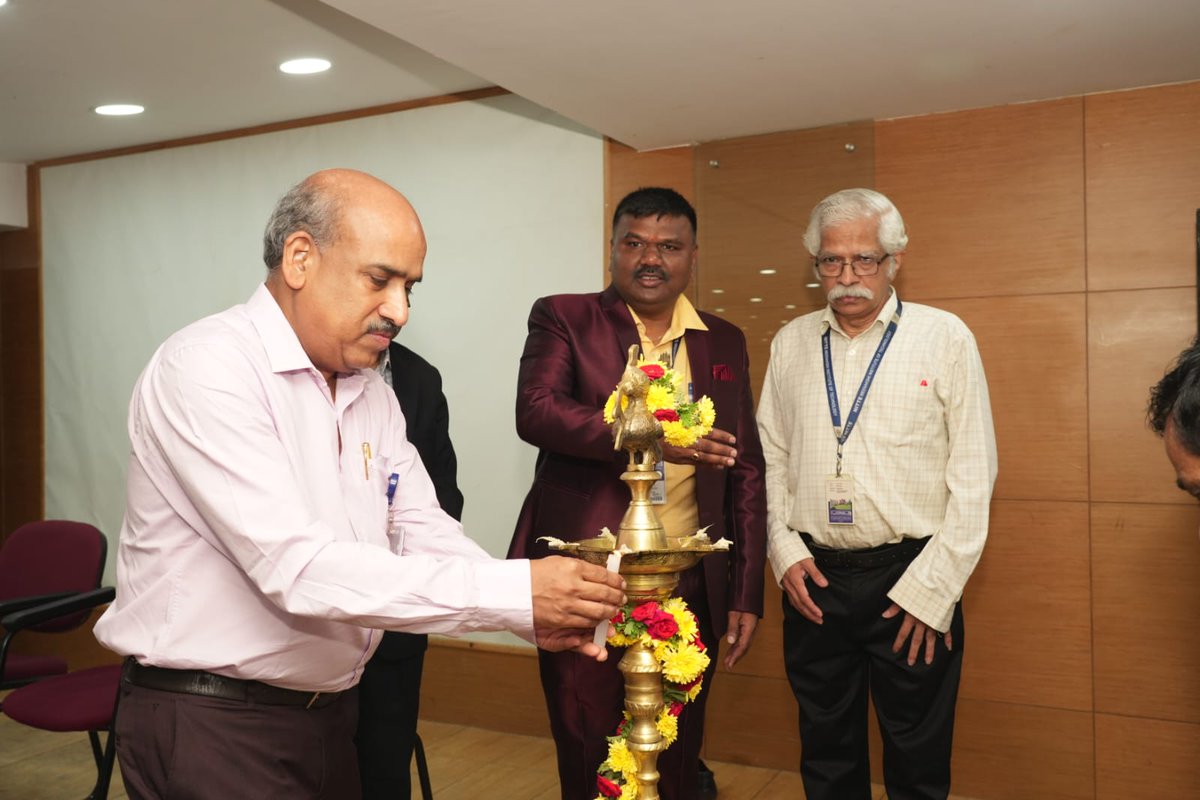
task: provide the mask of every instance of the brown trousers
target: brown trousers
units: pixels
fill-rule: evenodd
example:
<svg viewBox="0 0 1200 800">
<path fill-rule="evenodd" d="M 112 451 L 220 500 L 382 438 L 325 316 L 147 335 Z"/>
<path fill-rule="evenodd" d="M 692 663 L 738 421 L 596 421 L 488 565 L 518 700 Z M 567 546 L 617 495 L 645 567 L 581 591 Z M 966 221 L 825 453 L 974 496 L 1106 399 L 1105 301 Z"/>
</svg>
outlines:
<svg viewBox="0 0 1200 800">
<path fill-rule="evenodd" d="M 354 741 L 358 705 L 357 690 L 353 688 L 321 708 L 267 705 L 149 689 L 122 682 L 116 727 L 117 753 L 129 800 L 230 800 L 234 798 L 275 799 L 358 800 L 361 794 Z"/>
</svg>

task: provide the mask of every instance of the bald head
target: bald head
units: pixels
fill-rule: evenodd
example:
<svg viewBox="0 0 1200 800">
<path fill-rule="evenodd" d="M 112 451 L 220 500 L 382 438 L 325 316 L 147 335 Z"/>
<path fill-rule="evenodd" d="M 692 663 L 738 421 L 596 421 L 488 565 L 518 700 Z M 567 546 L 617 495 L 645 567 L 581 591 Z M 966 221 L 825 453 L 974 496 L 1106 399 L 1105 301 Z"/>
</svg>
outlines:
<svg viewBox="0 0 1200 800">
<path fill-rule="evenodd" d="M 266 283 L 313 363 L 333 386 L 336 375 L 373 366 L 408 317 L 408 292 L 422 278 L 426 244 L 420 221 L 407 199 L 388 184 L 363 172 L 336 168 L 313 174 L 285 194 L 272 214 L 264 238 L 264 258 L 269 270 Z"/>
<path fill-rule="evenodd" d="M 369 174 L 354 169 L 326 169 L 313 174 L 294 186 L 279 200 L 268 221 L 264 234 L 263 260 L 269 271 L 278 268 L 283 256 L 284 245 L 289 235 L 299 231 L 305 232 L 320 246 L 330 245 L 336 242 L 341 217 L 347 205 L 364 204 L 386 207 L 389 202 L 396 205 L 398 210 L 411 217 L 410 223 L 420 230 L 419 219 L 405 197 L 389 185 Z"/>
</svg>

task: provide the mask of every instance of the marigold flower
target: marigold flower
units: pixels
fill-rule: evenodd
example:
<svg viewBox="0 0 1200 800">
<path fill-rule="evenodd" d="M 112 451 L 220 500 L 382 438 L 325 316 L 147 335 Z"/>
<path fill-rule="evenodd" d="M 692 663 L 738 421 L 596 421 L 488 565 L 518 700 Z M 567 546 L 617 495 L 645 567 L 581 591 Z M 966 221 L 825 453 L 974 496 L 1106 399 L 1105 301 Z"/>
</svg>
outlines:
<svg viewBox="0 0 1200 800">
<path fill-rule="evenodd" d="M 708 656 L 690 644 L 684 644 L 677 648 L 668 648 L 663 659 L 663 673 L 666 678 L 677 683 L 686 684 L 705 671 L 710 661 Z"/>
<path fill-rule="evenodd" d="M 637 773 L 637 760 L 628 748 L 626 739 L 613 739 L 609 744 L 607 763 L 614 771 L 627 775 Z"/>
<path fill-rule="evenodd" d="M 674 742 L 678 735 L 678 718 L 664 711 L 658 715 L 656 722 L 656 727 L 663 738 L 665 746 L 668 746 Z"/>
</svg>

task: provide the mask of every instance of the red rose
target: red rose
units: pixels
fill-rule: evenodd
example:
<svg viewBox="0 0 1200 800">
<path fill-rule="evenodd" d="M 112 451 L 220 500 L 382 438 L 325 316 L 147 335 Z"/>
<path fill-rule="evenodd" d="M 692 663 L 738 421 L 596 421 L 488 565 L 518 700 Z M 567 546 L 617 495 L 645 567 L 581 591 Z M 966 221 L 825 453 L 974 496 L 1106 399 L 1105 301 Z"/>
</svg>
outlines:
<svg viewBox="0 0 1200 800">
<path fill-rule="evenodd" d="M 672 716 L 679 717 L 684 708 L 684 703 L 676 701 L 671 703 L 668 709 L 668 713 Z"/>
<path fill-rule="evenodd" d="M 703 680 L 703 672 L 691 681 L 686 684 L 679 685 L 679 691 L 688 692 Z"/>
<path fill-rule="evenodd" d="M 623 609 L 619 609 L 617 613 L 614 615 L 610 621 L 612 625 L 616 626 L 624 623 L 626 620 Z"/>
<path fill-rule="evenodd" d="M 677 633 L 679 629 L 676 620 L 669 614 L 664 613 L 647 624 L 648 633 L 654 638 L 660 640 L 668 640 Z"/>
<path fill-rule="evenodd" d="M 655 418 L 662 422 L 672 422 L 679 421 L 680 418 L 677 412 L 673 409 L 660 409 L 653 412 Z"/>
<path fill-rule="evenodd" d="M 644 624 L 648 624 L 656 618 L 661 613 L 658 603 L 654 601 L 647 601 L 634 608 L 631 615 L 633 619 Z"/>
<path fill-rule="evenodd" d="M 666 374 L 664 368 L 658 364 L 651 363 L 643 365 L 639 368 L 652 380 L 656 380 L 663 377 Z"/>
<path fill-rule="evenodd" d="M 620 785 L 606 778 L 602 775 L 597 775 L 597 784 L 598 790 L 602 796 L 616 798 L 620 797 L 622 792 Z"/>
</svg>

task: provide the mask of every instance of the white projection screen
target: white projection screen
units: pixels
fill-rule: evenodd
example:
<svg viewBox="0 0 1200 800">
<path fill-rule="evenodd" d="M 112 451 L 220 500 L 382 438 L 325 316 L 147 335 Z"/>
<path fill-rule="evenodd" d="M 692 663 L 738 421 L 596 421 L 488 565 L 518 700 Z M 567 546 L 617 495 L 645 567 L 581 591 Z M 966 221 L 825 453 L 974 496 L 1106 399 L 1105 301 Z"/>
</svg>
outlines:
<svg viewBox="0 0 1200 800">
<path fill-rule="evenodd" d="M 518 97 L 510 95 L 235 139 L 42 169 L 47 517 L 91 521 L 110 537 L 107 583 L 114 579 L 116 542 L 124 510 L 126 465 L 129 449 L 126 421 L 131 388 L 152 352 L 170 333 L 199 318 L 245 301 L 266 273 L 261 257 L 262 229 L 275 202 L 286 189 L 317 169 L 336 166 L 366 170 L 406 193 L 422 218 L 429 244 L 423 283 L 415 290 L 410 321 L 398 339 L 440 367 L 450 408 L 452 437 L 459 456 L 459 482 L 466 499 L 464 526 L 492 555 L 503 556 L 532 473 L 535 451 L 515 436 L 514 415 L 516 373 L 531 303 L 545 294 L 599 290 L 603 229 L 603 143 L 599 136 Z"/>
</svg>

